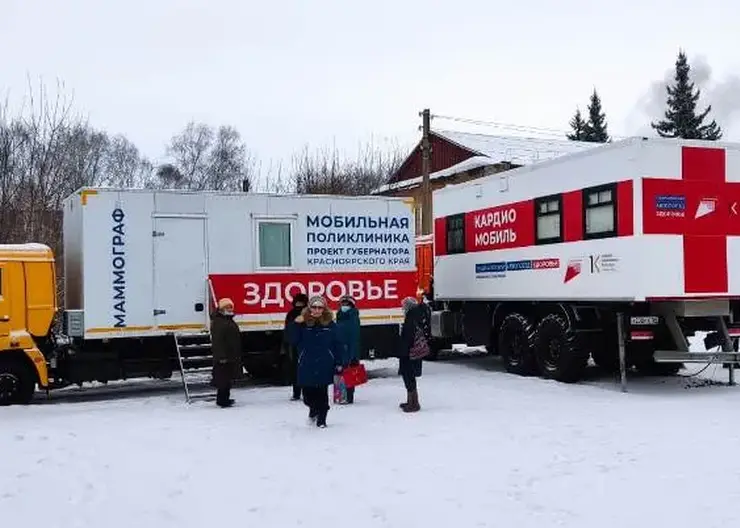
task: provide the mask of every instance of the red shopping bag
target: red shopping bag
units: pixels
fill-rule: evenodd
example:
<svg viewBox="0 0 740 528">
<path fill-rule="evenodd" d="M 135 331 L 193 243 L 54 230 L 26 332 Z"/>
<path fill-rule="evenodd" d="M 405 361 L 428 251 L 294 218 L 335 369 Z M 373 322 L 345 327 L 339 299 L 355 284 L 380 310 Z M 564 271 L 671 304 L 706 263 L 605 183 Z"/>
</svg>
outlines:
<svg viewBox="0 0 740 528">
<path fill-rule="evenodd" d="M 351 388 L 364 384 L 368 381 L 368 376 L 365 367 L 361 364 L 349 366 L 343 370 L 342 377 L 345 383 L 346 387 Z"/>
</svg>

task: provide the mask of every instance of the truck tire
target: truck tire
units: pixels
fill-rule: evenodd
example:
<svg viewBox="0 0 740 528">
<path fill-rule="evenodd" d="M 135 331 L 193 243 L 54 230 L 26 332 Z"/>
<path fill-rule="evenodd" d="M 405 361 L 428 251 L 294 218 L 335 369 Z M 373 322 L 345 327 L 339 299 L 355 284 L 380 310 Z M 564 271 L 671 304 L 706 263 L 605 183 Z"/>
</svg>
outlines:
<svg viewBox="0 0 740 528">
<path fill-rule="evenodd" d="M 504 362 L 507 372 L 527 376 L 535 374 L 537 366 L 533 350 L 534 337 L 535 333 L 534 326 L 527 317 L 518 313 L 511 313 L 504 318 L 498 332 L 497 349 Z"/>
<path fill-rule="evenodd" d="M 565 318 L 558 314 L 551 313 L 545 316 L 537 326 L 535 341 L 535 355 L 540 372 L 545 378 L 567 383 L 575 383 L 582 378 L 588 363 L 589 351 L 580 345 L 577 334 L 570 328 Z"/>
<path fill-rule="evenodd" d="M 0 359 L 0 406 L 4 406 L 16 404 L 25 405 L 31 402 L 34 394 L 36 383 L 35 375 L 31 368 L 21 360 L 13 358 L 14 359 Z"/>
</svg>

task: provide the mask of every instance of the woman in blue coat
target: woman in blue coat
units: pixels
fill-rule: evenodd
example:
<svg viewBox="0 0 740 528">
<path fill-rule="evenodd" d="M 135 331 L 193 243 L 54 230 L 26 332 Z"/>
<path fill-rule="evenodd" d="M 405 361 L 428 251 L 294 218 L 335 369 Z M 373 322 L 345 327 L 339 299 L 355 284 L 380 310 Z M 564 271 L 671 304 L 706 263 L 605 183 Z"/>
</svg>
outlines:
<svg viewBox="0 0 740 528">
<path fill-rule="evenodd" d="M 329 387 L 333 382 L 334 372 L 341 372 L 342 364 L 342 348 L 333 314 L 322 297 L 316 296 L 310 299 L 308 305 L 298 317 L 288 325 L 288 333 L 290 341 L 298 349 L 297 383 L 302 387 L 304 402 L 309 408 L 309 419 L 322 428 L 326 427 L 326 420 L 329 408 Z"/>
<path fill-rule="evenodd" d="M 358 365 L 360 358 L 360 330 L 361 326 L 360 321 L 359 312 L 356 307 L 354 298 L 350 296 L 345 296 L 340 299 L 340 306 L 336 317 L 339 336 L 340 341 L 342 345 L 342 366 L 345 368 L 350 365 Z M 354 387 L 347 389 L 347 403 L 351 405 L 354 401 Z"/>
</svg>

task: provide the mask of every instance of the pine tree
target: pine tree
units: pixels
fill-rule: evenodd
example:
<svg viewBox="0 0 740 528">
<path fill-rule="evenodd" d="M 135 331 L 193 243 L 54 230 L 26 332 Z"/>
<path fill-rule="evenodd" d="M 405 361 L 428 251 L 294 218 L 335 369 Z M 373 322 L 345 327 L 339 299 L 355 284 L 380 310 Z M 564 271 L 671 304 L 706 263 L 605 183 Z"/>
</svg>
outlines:
<svg viewBox="0 0 740 528">
<path fill-rule="evenodd" d="M 684 52 L 680 50 L 675 65 L 674 85 L 666 87 L 667 97 L 667 109 L 664 114 L 666 118 L 656 123 L 651 121 L 651 125 L 661 137 L 691 139 L 717 140 L 722 137 L 722 131 L 714 119 L 708 124 L 702 124 L 712 108 L 709 104 L 704 111 L 697 115 L 696 108 L 701 92 L 690 79 L 690 67 Z"/>
<path fill-rule="evenodd" d="M 583 141 L 592 142 L 604 143 L 609 141 L 609 136 L 607 130 L 606 116 L 602 109 L 601 101 L 595 88 L 590 98 L 590 102 L 588 106 L 588 120 L 585 126 Z"/>
<path fill-rule="evenodd" d="M 586 123 L 583 119 L 581 114 L 580 109 L 577 109 L 575 114 L 569 124 L 573 132 L 571 134 L 567 134 L 567 139 L 574 141 L 583 141 L 585 134 Z"/>
</svg>

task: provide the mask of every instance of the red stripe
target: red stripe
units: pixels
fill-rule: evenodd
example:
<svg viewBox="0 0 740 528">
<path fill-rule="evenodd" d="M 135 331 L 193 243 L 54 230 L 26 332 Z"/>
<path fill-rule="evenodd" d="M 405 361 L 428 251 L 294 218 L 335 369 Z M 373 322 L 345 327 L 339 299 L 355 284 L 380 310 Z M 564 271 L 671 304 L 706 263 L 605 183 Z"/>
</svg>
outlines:
<svg viewBox="0 0 740 528">
<path fill-rule="evenodd" d="M 682 179 L 688 181 L 710 181 L 716 183 L 722 183 L 726 181 L 726 158 L 724 149 L 692 147 L 682 147 Z"/>
<path fill-rule="evenodd" d="M 445 255 L 447 247 L 446 234 L 447 236 L 446 222 L 446 218 L 444 217 L 434 219 L 434 255 Z"/>
<path fill-rule="evenodd" d="M 726 237 L 691 235 L 684 235 L 683 240 L 684 262 L 684 288 L 686 293 L 728 292 L 727 247 Z"/>
<path fill-rule="evenodd" d="M 717 191 L 721 191 L 720 185 L 726 181 L 726 158 L 724 149 L 688 147 L 682 147 L 682 180 L 694 183 L 690 188 L 696 190 L 686 204 L 691 207 L 686 213 L 688 222 L 684 224 L 685 231 L 683 243 L 684 255 L 684 288 L 686 293 L 728 292 L 727 238 L 726 234 L 717 236 L 717 228 L 726 223 L 722 221 L 724 211 L 718 210 L 704 217 L 694 218 L 700 201 L 705 198 L 719 198 Z M 702 187 L 707 195 L 700 194 Z M 694 235 L 689 233 L 708 233 Z M 713 236 L 707 236 L 710 232 Z"/>
<path fill-rule="evenodd" d="M 571 242 L 583 240 L 583 211 L 582 207 L 583 199 L 583 194 L 581 190 L 562 193 L 563 211 L 563 238 L 564 242 Z"/>
<path fill-rule="evenodd" d="M 634 222 L 633 183 L 632 179 L 626 181 L 618 182 L 617 187 L 617 232 L 618 236 L 632 236 L 634 233 Z"/>
</svg>

